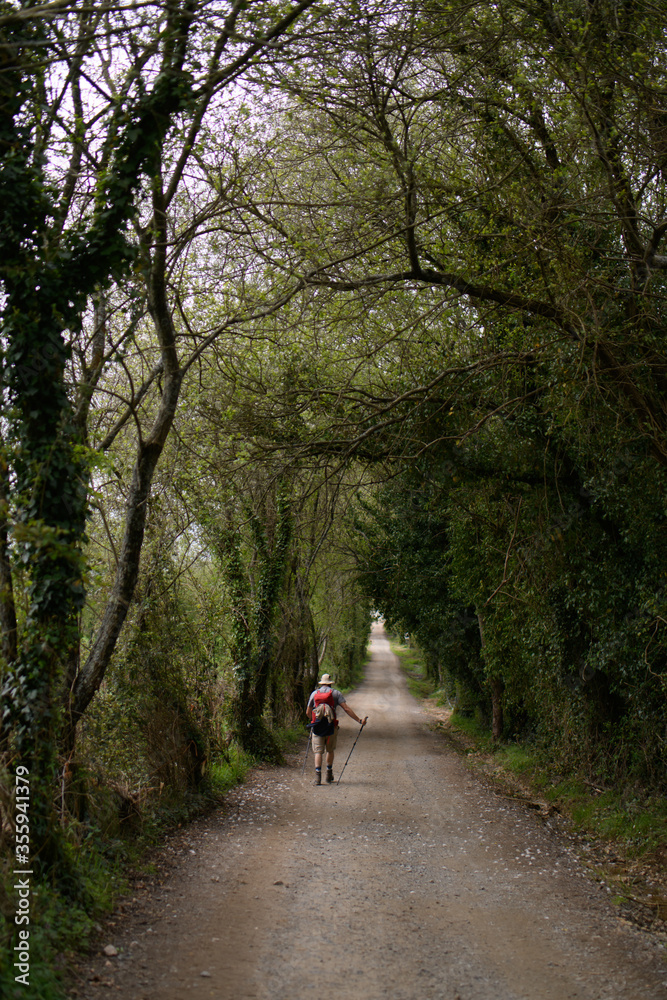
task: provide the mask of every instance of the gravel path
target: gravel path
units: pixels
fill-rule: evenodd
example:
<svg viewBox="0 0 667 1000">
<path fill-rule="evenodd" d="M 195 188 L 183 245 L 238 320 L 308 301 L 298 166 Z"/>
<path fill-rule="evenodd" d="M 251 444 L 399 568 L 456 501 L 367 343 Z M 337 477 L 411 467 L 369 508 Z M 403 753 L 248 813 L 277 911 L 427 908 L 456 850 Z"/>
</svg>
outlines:
<svg viewBox="0 0 667 1000">
<path fill-rule="evenodd" d="M 113 945 L 119 954 L 95 959 L 82 970 L 75 994 L 87 1000 L 110 994 L 125 1000 L 179 1000 L 191 996 L 221 1000 L 304 1000 L 331 993 L 341 1000 L 424 1000 L 667 1000 L 667 965 L 661 941 L 619 918 L 604 889 L 590 879 L 567 844 L 524 808 L 485 786 L 436 732 L 409 693 L 382 629 L 375 627 L 366 681 L 348 700 L 358 714 L 370 716 L 340 785 L 313 787 L 311 767 L 302 779 L 301 764 L 255 772 L 251 781 L 228 797 L 226 807 L 170 840 L 162 855 L 162 877 L 117 913 L 102 943 Z M 358 729 L 345 715 L 334 770 L 337 778 Z"/>
</svg>

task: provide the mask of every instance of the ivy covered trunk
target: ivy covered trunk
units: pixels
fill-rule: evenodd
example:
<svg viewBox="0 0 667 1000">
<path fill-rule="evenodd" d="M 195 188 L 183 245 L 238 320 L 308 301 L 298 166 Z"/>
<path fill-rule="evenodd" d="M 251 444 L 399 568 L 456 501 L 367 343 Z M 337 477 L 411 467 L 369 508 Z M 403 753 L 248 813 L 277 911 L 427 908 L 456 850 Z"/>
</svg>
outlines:
<svg viewBox="0 0 667 1000">
<path fill-rule="evenodd" d="M 71 405 L 65 383 L 65 369 L 69 354 L 63 331 L 76 327 L 82 304 L 82 289 L 62 280 L 63 254 L 55 249 L 46 264 L 39 258 L 37 243 L 46 240 L 54 210 L 39 158 L 34 156 L 30 129 L 23 116 L 34 95 L 29 77 L 23 76 L 25 51 L 17 47 L 16 63 L 6 69 L 0 120 L 0 142 L 4 160 L 0 183 L 2 210 L 0 253 L 4 296 L 2 329 L 5 348 L 6 415 L 13 455 L 15 521 L 13 534 L 19 560 L 29 572 L 28 608 L 21 641 L 17 649 L 5 524 L 2 529 L 3 647 L 9 661 L 2 696 L 5 733 L 11 732 L 14 760 L 28 768 L 31 792 L 31 833 L 35 867 L 48 870 L 59 856 L 54 786 L 62 672 L 66 652 L 76 642 L 77 616 L 84 597 L 82 551 L 85 522 L 84 462 L 73 430 Z M 3 496 L 3 518 L 9 511 L 7 497 Z M 9 484 L 3 458 L 3 483 Z"/>
<path fill-rule="evenodd" d="M 61 717 L 63 671 L 71 649 L 78 646 L 77 616 L 84 600 L 82 547 L 85 524 L 85 470 L 70 423 L 71 411 L 62 377 L 67 354 L 62 334 L 52 319 L 52 300 L 46 289 L 44 296 L 32 296 L 16 308 L 12 323 L 4 326 L 8 336 L 9 384 L 15 401 L 12 424 L 18 453 L 14 464 L 17 517 L 13 532 L 20 560 L 30 570 L 29 605 L 21 642 L 7 677 L 4 691 L 7 720 L 13 731 L 16 758 L 29 768 L 31 779 L 31 829 L 39 863 L 49 868 L 55 859 L 54 832 L 57 828 L 53 790 L 56 770 L 56 740 Z M 23 299 L 20 289 L 12 289 L 15 305 Z"/>
<path fill-rule="evenodd" d="M 486 641 L 485 634 L 485 622 L 482 614 L 479 610 L 477 614 L 482 655 L 485 662 L 485 668 L 487 675 L 489 688 L 491 695 L 492 723 L 492 734 L 494 742 L 502 739 L 504 725 L 504 715 L 503 704 L 504 684 L 501 677 L 492 661 Z"/>
<path fill-rule="evenodd" d="M 277 500 L 271 541 L 266 527 L 255 513 L 250 517 L 259 568 L 259 574 L 254 595 L 251 590 L 248 574 L 244 569 L 238 534 L 230 528 L 225 533 L 223 545 L 227 575 L 233 603 L 232 622 L 232 650 L 236 688 L 230 706 L 230 722 L 235 738 L 244 750 L 262 759 L 280 759 L 280 753 L 264 718 L 264 714 L 273 650 L 273 627 L 286 569 L 292 530 L 292 514 L 290 502 L 281 494 Z"/>
<path fill-rule="evenodd" d="M 88 225 L 65 234 L 62 227 L 64 203 L 57 203 L 38 145 L 34 109 L 40 106 L 40 63 L 53 41 L 45 25 L 10 21 L 3 29 L 3 84 L 0 99 L 0 271 L 4 357 L 5 413 L 13 462 L 14 544 L 30 581 L 26 620 L 14 660 L 8 664 L 2 691 L 4 731 L 11 740 L 15 759 L 29 769 L 31 793 L 31 845 L 35 867 L 48 872 L 60 858 L 55 796 L 58 738 L 78 650 L 78 614 L 84 600 L 84 548 L 87 505 L 88 467 L 85 432 L 71 394 L 70 343 L 82 329 L 82 318 L 93 295 L 128 268 L 132 254 L 126 235 L 127 223 L 134 213 L 134 197 L 145 168 L 154 166 L 171 119 L 187 100 L 188 90 L 181 75 L 182 46 L 165 46 L 163 69 L 152 88 L 138 100 L 134 120 L 119 120 L 108 149 L 110 164 L 100 185 Z M 185 39 L 193 15 L 187 11 L 171 25 L 176 38 Z M 162 437 L 145 445 L 154 468 Z M 4 581 L 2 597 L 5 605 L 10 593 Z"/>
</svg>

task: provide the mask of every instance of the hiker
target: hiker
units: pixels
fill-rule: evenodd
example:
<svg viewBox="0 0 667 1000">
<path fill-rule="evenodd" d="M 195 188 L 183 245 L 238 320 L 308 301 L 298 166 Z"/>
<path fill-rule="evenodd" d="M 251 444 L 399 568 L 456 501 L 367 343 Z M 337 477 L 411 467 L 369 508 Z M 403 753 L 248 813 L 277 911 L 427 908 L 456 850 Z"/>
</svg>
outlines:
<svg viewBox="0 0 667 1000">
<path fill-rule="evenodd" d="M 311 722 L 312 744 L 315 761 L 315 785 L 321 785 L 322 757 L 326 750 L 326 783 L 332 783 L 334 779 L 332 770 L 337 739 L 338 727 L 336 712 L 338 706 L 342 707 L 345 713 L 361 725 L 365 725 L 368 717 L 361 720 L 347 704 L 341 692 L 333 688 L 333 681 L 329 674 L 324 673 L 316 688 L 310 695 L 306 711 Z"/>
</svg>

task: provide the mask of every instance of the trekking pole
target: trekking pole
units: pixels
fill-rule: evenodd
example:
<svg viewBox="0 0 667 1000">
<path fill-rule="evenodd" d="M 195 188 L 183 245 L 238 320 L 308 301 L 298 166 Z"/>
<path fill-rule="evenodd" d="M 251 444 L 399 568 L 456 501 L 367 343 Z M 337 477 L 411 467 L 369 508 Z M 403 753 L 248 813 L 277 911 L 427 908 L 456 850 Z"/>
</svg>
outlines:
<svg viewBox="0 0 667 1000">
<path fill-rule="evenodd" d="M 302 771 L 302 778 L 305 773 L 305 768 L 311 741 L 312 735 L 312 731 L 309 733 L 307 745 L 306 752 L 304 759 Z"/>
<path fill-rule="evenodd" d="M 363 729 L 367 721 L 367 716 L 362 723 L 359 730 L 358 734 L 351 749 L 347 759 L 336 783 L 339 784 L 345 769 Z"/>
</svg>

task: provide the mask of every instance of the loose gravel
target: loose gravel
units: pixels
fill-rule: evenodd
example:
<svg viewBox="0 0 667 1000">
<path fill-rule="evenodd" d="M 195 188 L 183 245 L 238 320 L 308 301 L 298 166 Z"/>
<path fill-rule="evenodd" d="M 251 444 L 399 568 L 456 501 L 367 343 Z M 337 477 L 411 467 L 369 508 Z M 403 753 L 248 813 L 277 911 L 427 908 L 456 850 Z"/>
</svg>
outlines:
<svg viewBox="0 0 667 1000">
<path fill-rule="evenodd" d="M 605 887 L 592 879 L 573 846 L 540 816 L 503 795 L 473 773 L 411 697 L 382 629 L 375 627 L 367 679 L 348 699 L 357 713 L 370 716 L 340 784 L 313 786 L 310 766 L 303 778 L 299 758 L 280 768 L 255 770 L 249 782 L 229 795 L 223 808 L 171 838 L 160 854 L 157 877 L 120 906 L 100 941 L 100 954 L 79 968 L 73 995 L 88 1000 L 111 994 L 121 1000 L 179 1000 L 191 996 L 221 1000 L 302 1000 L 327 993 L 346 1000 L 667 1000 L 667 966 L 663 939 L 622 918 Z M 338 776 L 358 729 L 344 716 L 334 772 Z M 118 953 L 110 958 L 102 950 L 110 944 Z"/>
</svg>

